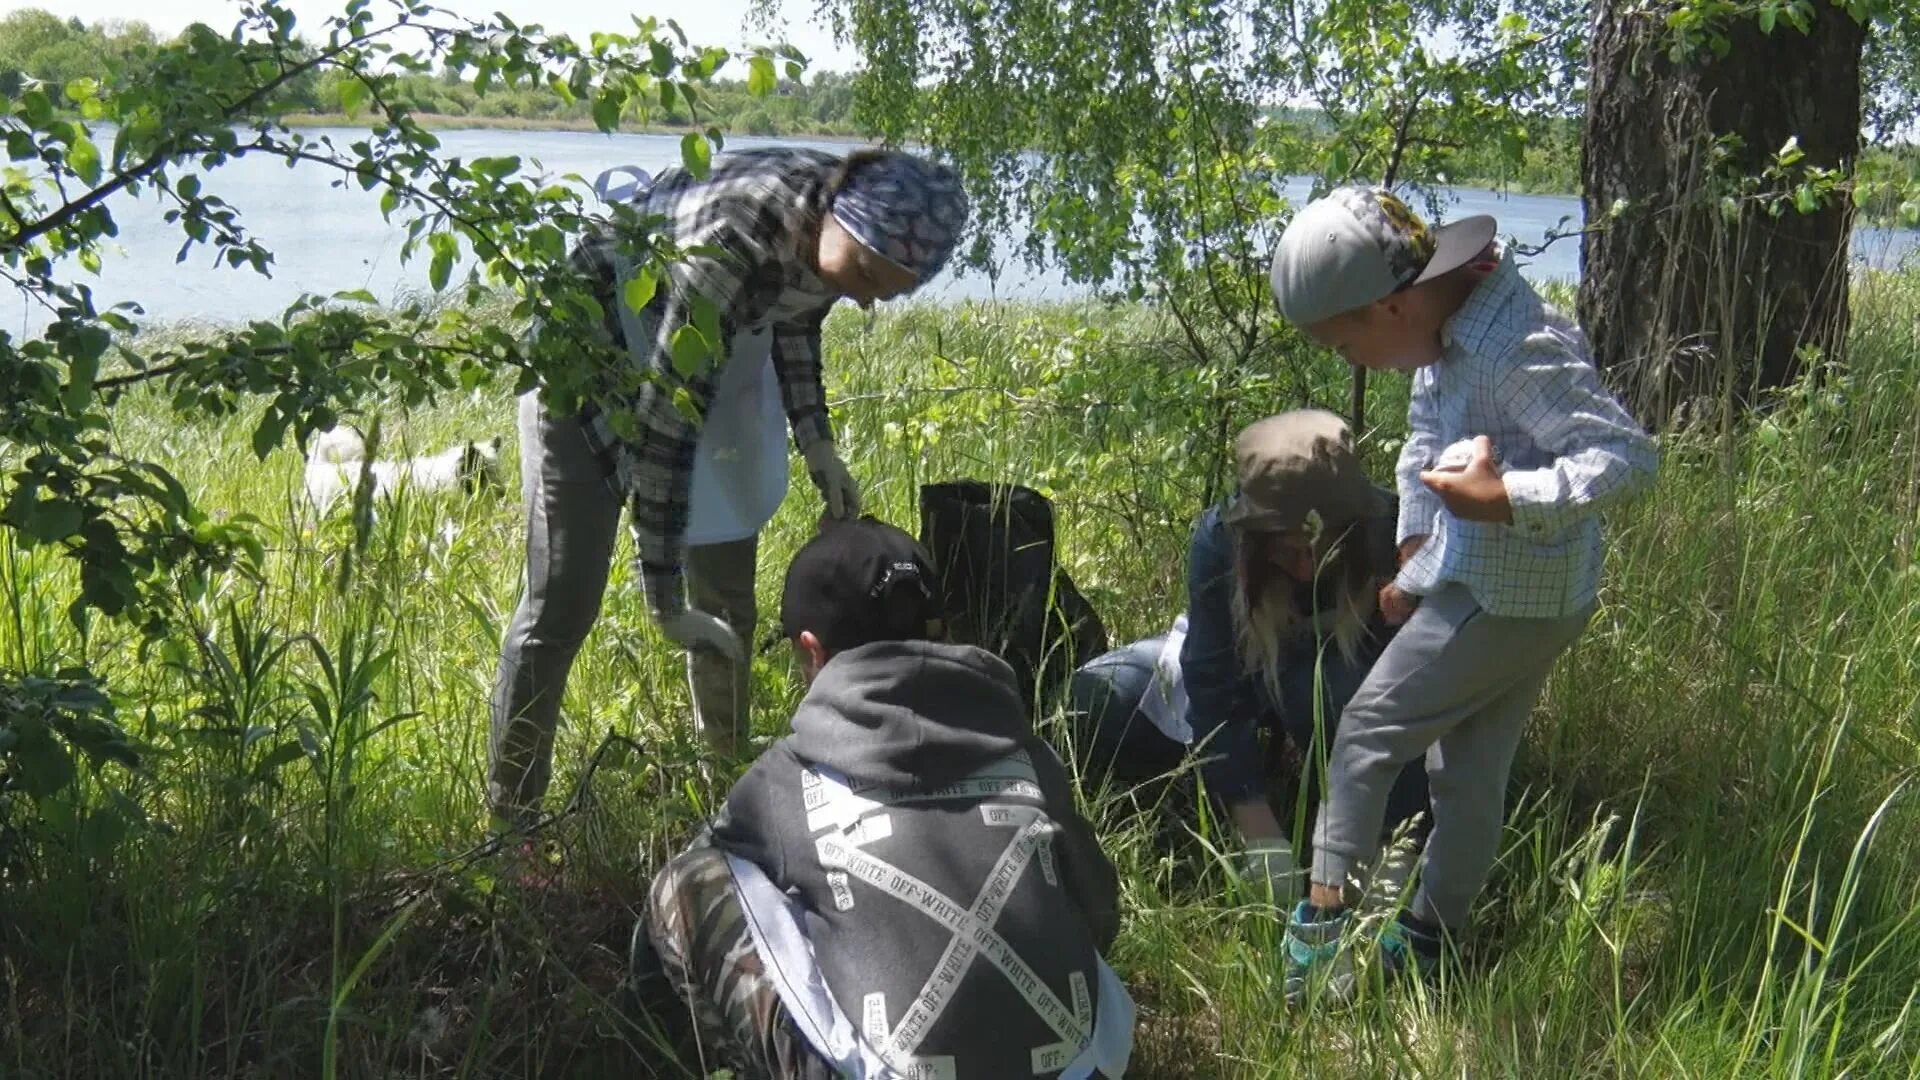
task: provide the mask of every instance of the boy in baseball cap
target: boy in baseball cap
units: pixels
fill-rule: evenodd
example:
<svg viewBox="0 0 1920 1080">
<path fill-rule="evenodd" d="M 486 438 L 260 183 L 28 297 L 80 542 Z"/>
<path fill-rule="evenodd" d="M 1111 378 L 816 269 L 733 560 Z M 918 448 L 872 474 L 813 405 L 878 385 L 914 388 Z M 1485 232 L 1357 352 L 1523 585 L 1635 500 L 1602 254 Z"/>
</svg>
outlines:
<svg viewBox="0 0 1920 1080">
<path fill-rule="evenodd" d="M 1301 209 L 1284 232 L 1272 262 L 1271 283 L 1283 316 L 1355 366 L 1410 372 L 1409 433 L 1397 465 L 1399 574 L 1381 590 L 1381 609 L 1403 626 L 1343 711 L 1327 767 L 1326 797 L 1317 819 L 1310 898 L 1295 910 L 1288 928 L 1288 996 L 1293 1002 L 1315 993 L 1343 1000 L 1356 990 L 1355 936 L 1347 927 L 1358 875 L 1376 855 L 1388 793 L 1404 764 L 1425 757 L 1434 823 L 1409 909 L 1378 930 L 1375 955 L 1384 969 L 1434 972 L 1444 940 L 1463 926 L 1498 854 L 1509 765 L 1555 659 L 1579 637 L 1593 611 L 1602 560 L 1600 515 L 1651 484 L 1658 460 L 1652 441 L 1600 382 L 1579 327 L 1543 302 L 1494 239 L 1495 222 L 1483 215 L 1431 228 L 1398 199 L 1382 189 L 1345 186 Z M 1464 464 L 1439 461 L 1443 448 L 1464 439 L 1474 448 Z"/>
<path fill-rule="evenodd" d="M 886 523 L 862 519 L 828 526 L 796 555 L 785 581 L 781 619 L 808 685 L 788 736 L 770 748 L 735 786 L 704 842 L 671 861 L 656 879 L 636 943 L 636 968 L 655 970 L 688 1003 L 721 1064 L 749 1077 L 1121 1077 L 1130 1052 L 1133 1004 L 1102 956 L 1118 930 L 1116 875 L 1075 806 L 1066 770 L 1034 732 L 1010 667 L 988 651 L 943 642 L 930 558 L 910 536 Z"/>
</svg>

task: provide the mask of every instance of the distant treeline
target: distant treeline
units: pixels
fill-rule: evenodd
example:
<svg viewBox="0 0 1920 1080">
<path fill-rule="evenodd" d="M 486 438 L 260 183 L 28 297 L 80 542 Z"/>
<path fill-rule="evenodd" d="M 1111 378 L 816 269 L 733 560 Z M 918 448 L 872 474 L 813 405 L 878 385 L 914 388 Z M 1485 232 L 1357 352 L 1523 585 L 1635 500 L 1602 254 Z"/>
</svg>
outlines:
<svg viewBox="0 0 1920 1080">
<path fill-rule="evenodd" d="M 162 39 L 145 23 L 113 21 L 88 24 L 77 18 L 64 19 L 39 9 L 21 9 L 0 20 L 0 90 L 12 93 L 24 76 L 62 87 L 77 79 L 104 80 L 117 65 L 128 78 L 138 79 L 144 52 L 161 43 Z M 801 81 L 783 80 L 768 97 L 752 97 L 743 80 L 716 82 L 702 98 L 700 121 L 736 133 L 759 135 L 852 135 L 853 75 L 820 71 Z M 516 89 L 496 87 L 481 96 L 467 80 L 449 74 L 404 76 L 392 101 L 416 112 L 446 117 L 525 122 L 523 126 L 593 126 L 588 101 L 569 103 L 546 87 Z M 333 114 L 341 108 L 337 71 L 296 78 L 271 104 L 272 111 L 287 114 Z M 655 108 L 633 120 L 649 125 L 679 127 L 695 121 L 683 101 L 668 109 Z"/>
</svg>

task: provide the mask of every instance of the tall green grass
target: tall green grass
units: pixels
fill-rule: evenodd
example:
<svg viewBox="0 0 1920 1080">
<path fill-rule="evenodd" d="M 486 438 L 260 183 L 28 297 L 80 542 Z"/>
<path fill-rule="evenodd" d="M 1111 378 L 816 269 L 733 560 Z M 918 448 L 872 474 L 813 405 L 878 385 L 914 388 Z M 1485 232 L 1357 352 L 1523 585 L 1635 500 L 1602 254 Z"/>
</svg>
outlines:
<svg viewBox="0 0 1920 1080">
<path fill-rule="evenodd" d="M 487 694 L 521 570 L 515 460 L 496 496 L 409 499 L 383 509 L 362 552 L 344 520 L 306 520 L 294 454 L 254 461 L 247 424 L 181 426 L 155 398 L 121 408 L 118 437 L 171 463 L 206 506 L 267 518 L 272 532 L 263 581 L 230 576 L 180 598 L 181 634 L 150 649 L 111 625 L 80 638 L 64 618 L 68 587 L 48 559 L 0 537 L 0 667 L 45 673 L 82 659 L 111 676 L 122 718 L 149 749 L 141 772 L 111 778 L 151 815 L 113 845 L 89 834 L 85 813 L 35 826 L 23 861 L 0 877 L 0 1076 L 700 1076 L 699 1057 L 623 1007 L 616 988 L 644 879 L 725 791 L 693 766 L 682 663 L 650 627 L 621 562 L 569 690 L 552 805 L 560 805 L 609 731 L 646 743 L 605 753 L 578 810 L 549 829 L 534 866 L 460 856 L 481 840 Z M 1292 1016 L 1281 1006 L 1278 911 L 1241 895 L 1218 864 L 1176 859 L 1114 800 L 1091 807 L 1122 876 L 1126 925 L 1114 958 L 1141 1006 L 1134 1074 L 1147 1077 L 1384 1076 L 1920 1076 L 1920 821 L 1912 777 L 1920 758 L 1920 569 L 1920 280 L 1875 277 L 1859 293 L 1852 366 L 1805 385 L 1749 432 L 1667 436 L 1657 491 L 1613 522 L 1603 606 L 1583 641 L 1558 667 L 1515 773 L 1508 840 L 1469 941 L 1467 970 L 1438 994 L 1373 994 L 1349 1014 Z M 1163 629 L 1183 604 L 1184 545 L 1192 518 L 1225 488 L 1220 430 L 1307 400 L 1344 402 L 1345 373 L 1312 356 L 1231 384 L 1185 365 L 1170 328 L 1139 308 L 907 307 L 872 322 L 848 312 L 829 323 L 830 382 L 844 446 L 875 513 L 914 529 L 918 484 L 966 476 L 1039 485 L 1059 508 L 1062 558 L 1119 641 Z M 382 421 L 394 454 L 513 431 L 513 402 L 488 391 Z M 799 472 L 762 548 L 761 606 L 771 613 L 784 565 L 819 513 Z M 774 737 L 798 694 L 785 649 L 756 662 L 756 730 Z M 1404 382 L 1375 379 L 1366 448 L 1383 478 L 1403 426 Z M 1201 847 L 1227 842 L 1200 820 Z"/>
</svg>

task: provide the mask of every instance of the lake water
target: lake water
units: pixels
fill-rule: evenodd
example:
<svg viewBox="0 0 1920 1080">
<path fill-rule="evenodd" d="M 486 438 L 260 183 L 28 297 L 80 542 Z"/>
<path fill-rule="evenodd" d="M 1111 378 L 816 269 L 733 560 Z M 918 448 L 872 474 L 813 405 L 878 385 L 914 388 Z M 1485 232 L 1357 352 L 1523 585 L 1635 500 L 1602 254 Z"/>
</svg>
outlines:
<svg viewBox="0 0 1920 1080">
<path fill-rule="evenodd" d="M 212 250 L 197 247 L 183 264 L 174 262 L 183 235 L 163 221 L 157 198 L 120 197 L 109 204 L 121 231 L 93 287 L 100 306 L 130 299 L 143 304 L 148 320 L 230 322 L 275 316 L 301 294 L 366 289 L 384 301 L 426 286 L 427 260 L 403 265 L 398 255 L 404 232 L 381 219 L 374 194 L 331 186 L 336 173 L 259 158 L 236 161 L 205 177 L 205 188 L 238 208 L 249 231 L 276 255 L 272 278 L 212 265 Z M 591 178 L 610 166 L 635 165 L 653 172 L 679 161 L 679 139 L 672 136 L 470 130 L 440 132 L 444 153 L 465 158 L 512 155 L 556 177 L 573 172 Z M 1551 232 L 1578 229 L 1582 211 L 1577 198 L 1455 189 L 1447 216 L 1488 213 L 1499 218 L 1502 234 L 1535 247 Z M 1058 277 L 1008 258 L 996 279 L 977 271 L 951 271 L 923 294 L 932 299 L 1067 299 L 1081 292 Z M 1878 266 L 1895 265 L 1920 250 L 1920 232 L 1862 229 L 1855 238 L 1855 261 Z M 1568 237 L 1527 262 L 1526 273 L 1538 279 L 1578 277 L 1579 240 Z M 7 330 L 36 333 L 45 322 L 38 309 L 15 297 L 0 313 Z M 765 145 L 783 140 L 729 138 L 729 148 Z M 1288 196 L 1304 198 L 1310 182 L 1303 178 L 1288 185 Z M 324 133 L 346 142 L 365 133 L 344 129 Z"/>
</svg>

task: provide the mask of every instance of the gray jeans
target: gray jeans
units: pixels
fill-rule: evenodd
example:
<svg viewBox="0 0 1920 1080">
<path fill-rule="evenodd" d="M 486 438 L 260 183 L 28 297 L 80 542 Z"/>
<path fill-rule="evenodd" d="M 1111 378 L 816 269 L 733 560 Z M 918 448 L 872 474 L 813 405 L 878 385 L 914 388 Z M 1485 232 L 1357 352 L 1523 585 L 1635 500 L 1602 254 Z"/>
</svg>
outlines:
<svg viewBox="0 0 1920 1080">
<path fill-rule="evenodd" d="M 1483 612 L 1465 587 L 1450 584 L 1426 599 L 1389 645 L 1342 714 L 1328 766 L 1328 788 L 1316 828 L 1313 881 L 1328 886 L 1343 885 L 1376 856 L 1389 792 L 1404 765 L 1425 756 L 1433 820 L 1412 909 L 1416 916 L 1451 927 L 1462 926 L 1498 854 L 1509 771 L 1526 724 L 1556 658 L 1581 635 L 1593 609 L 1554 619 L 1500 617 Z"/>
<path fill-rule="evenodd" d="M 531 393 L 520 402 L 519 422 L 527 546 L 523 594 L 506 634 L 491 706 L 488 801 L 495 816 L 520 824 L 533 816 L 550 782 L 553 747 L 565 686 L 575 657 L 598 616 L 616 542 L 621 510 L 578 419 L 549 417 Z M 754 585 L 757 556 L 757 536 L 737 542 L 689 548 L 686 571 L 690 606 L 727 620 L 742 642 L 751 642 L 757 618 Z M 745 744 L 749 723 L 749 668 L 703 650 L 691 656 L 688 665 L 697 732 L 718 752 L 732 756 Z"/>
</svg>

